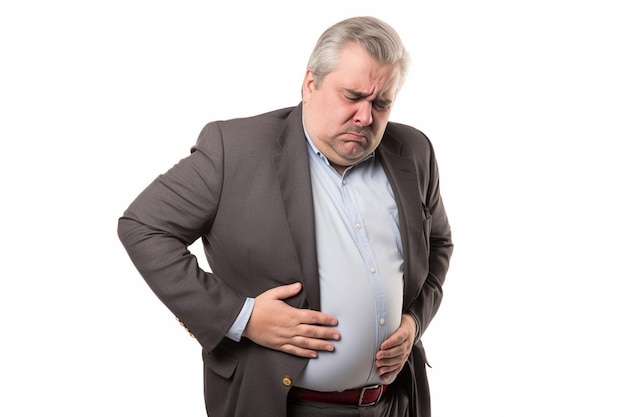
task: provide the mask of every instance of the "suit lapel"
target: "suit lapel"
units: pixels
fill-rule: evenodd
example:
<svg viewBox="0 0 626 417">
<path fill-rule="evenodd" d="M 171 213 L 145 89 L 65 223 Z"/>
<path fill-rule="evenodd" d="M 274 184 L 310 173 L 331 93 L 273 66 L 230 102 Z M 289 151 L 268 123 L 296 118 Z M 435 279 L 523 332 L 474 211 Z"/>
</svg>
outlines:
<svg viewBox="0 0 626 417">
<path fill-rule="evenodd" d="M 301 307 L 320 310 L 320 294 L 315 235 L 314 211 L 311 182 L 306 140 L 302 126 L 302 112 L 300 104 L 288 117 L 284 129 L 277 139 L 277 149 L 273 158 L 287 220 L 295 249 L 299 259 L 302 277 L 294 277 L 294 280 L 301 280 L 304 287 L 302 294 L 296 298 L 295 302 Z"/>
<path fill-rule="evenodd" d="M 377 150 L 383 167 L 394 192 L 399 212 L 401 238 L 403 247 L 405 284 L 404 293 L 404 301 L 406 306 L 418 292 L 418 283 L 408 277 L 415 276 L 412 269 L 416 268 L 414 254 L 419 253 L 424 242 L 424 232 L 422 226 L 425 217 L 419 191 L 419 184 L 416 170 L 413 160 L 402 157 L 402 145 L 393 137 L 385 136 Z"/>
</svg>

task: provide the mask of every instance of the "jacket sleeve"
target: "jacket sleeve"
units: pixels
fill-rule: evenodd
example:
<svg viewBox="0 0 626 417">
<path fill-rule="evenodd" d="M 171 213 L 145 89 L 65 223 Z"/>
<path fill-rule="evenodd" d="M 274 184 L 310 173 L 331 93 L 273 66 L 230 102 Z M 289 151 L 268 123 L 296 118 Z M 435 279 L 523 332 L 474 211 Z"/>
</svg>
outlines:
<svg viewBox="0 0 626 417">
<path fill-rule="evenodd" d="M 209 231 L 219 204 L 223 172 L 223 149 L 221 135 L 217 124 L 209 124 L 203 129 L 196 145 L 189 156 L 181 160 L 168 171 L 158 177 L 131 203 L 118 222 L 118 235 L 132 261 L 151 289 L 165 305 L 188 329 L 205 349 L 211 351 L 223 338 L 241 310 L 246 297 L 235 292 L 221 279 L 212 273 L 201 269 L 194 255 L 188 250 L 188 246 Z"/>
</svg>

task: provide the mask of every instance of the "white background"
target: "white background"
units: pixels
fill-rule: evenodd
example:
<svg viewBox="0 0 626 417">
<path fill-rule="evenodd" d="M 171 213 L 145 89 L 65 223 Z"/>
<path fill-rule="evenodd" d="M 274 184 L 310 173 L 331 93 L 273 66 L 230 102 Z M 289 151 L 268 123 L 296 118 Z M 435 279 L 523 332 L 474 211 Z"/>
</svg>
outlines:
<svg viewBox="0 0 626 417">
<path fill-rule="evenodd" d="M 625 15 L 617 1 L 484 1 L 318 1 L 314 2 L 162 1 L 26 1 L 3 1 L 0 10 L 0 97 L 1 273 L 0 416 L 204 416 L 200 349 L 147 287 L 130 262 L 116 236 L 117 219 L 134 197 L 158 174 L 186 155 L 205 122 L 296 105 L 308 55 L 319 34 L 329 25 L 352 15 L 376 15 L 394 25 L 414 58 L 411 73 L 391 118 L 420 128 L 433 140 L 440 164 L 442 186 L 456 245 L 442 308 L 424 337 L 429 358 L 434 417 L 625 416 L 624 305 L 624 153 L 626 104 Z"/>
</svg>

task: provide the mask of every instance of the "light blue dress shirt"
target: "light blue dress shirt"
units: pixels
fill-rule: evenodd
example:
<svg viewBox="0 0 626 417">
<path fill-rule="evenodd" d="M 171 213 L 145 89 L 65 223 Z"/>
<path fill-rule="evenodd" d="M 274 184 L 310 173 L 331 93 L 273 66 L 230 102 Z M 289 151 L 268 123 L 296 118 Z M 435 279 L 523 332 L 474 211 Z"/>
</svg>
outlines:
<svg viewBox="0 0 626 417">
<path fill-rule="evenodd" d="M 319 352 L 318 358 L 309 361 L 303 373 L 295 382 L 296 386 L 321 391 L 337 391 L 382 383 L 376 372 L 374 360 L 381 343 L 398 329 L 401 320 L 403 287 L 403 260 L 396 202 L 390 185 L 382 167 L 373 154 L 363 161 L 347 168 L 341 176 L 307 136 L 314 202 L 317 252 L 320 279 L 321 311 L 336 316 L 339 322 L 337 329 L 342 335 L 333 352 Z"/>
</svg>

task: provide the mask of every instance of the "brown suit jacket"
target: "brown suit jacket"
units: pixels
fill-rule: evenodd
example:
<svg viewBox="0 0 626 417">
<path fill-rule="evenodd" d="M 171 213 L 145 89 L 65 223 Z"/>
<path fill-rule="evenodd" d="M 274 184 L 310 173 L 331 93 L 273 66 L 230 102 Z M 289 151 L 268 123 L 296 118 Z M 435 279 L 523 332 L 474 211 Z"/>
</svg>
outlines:
<svg viewBox="0 0 626 417">
<path fill-rule="evenodd" d="M 204 127 L 190 155 L 159 177 L 142 192 L 119 219 L 118 234 L 136 267 L 156 295 L 186 326 L 202 346 L 205 371 L 205 399 L 208 414 L 213 417 L 285 416 L 288 389 L 308 360 L 258 346 L 246 339 L 236 343 L 224 336 L 241 310 L 246 297 L 254 297 L 268 289 L 297 281 L 303 282 L 303 292 L 287 302 L 301 308 L 320 309 L 320 300 L 312 194 L 305 135 L 302 126 L 302 109 L 300 105 L 249 118 L 209 123 Z M 395 193 L 399 210 L 401 235 L 405 259 L 404 311 L 413 315 L 419 322 L 421 335 L 431 321 L 441 302 L 443 285 L 452 251 L 450 228 L 440 196 L 437 165 L 430 141 L 417 129 L 390 122 L 377 152 Z M 409 383 L 424 416 L 428 413 L 428 388 L 424 372 L 425 355 L 419 340 L 403 377 L 397 379 Z M 186 247 L 202 238 L 211 272 L 202 271 Z"/>
</svg>

